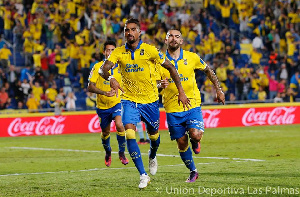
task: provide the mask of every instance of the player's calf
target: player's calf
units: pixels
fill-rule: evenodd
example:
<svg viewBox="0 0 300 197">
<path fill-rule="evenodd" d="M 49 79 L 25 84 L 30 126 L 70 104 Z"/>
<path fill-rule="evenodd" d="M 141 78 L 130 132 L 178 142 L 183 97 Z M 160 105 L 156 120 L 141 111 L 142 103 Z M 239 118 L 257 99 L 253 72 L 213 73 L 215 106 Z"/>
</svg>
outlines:
<svg viewBox="0 0 300 197">
<path fill-rule="evenodd" d="M 201 150 L 201 145 L 200 141 L 201 141 L 203 135 L 203 131 L 201 130 L 195 129 L 191 129 L 189 132 L 190 137 L 190 141 L 192 145 L 192 148 L 195 154 L 199 154 Z"/>
</svg>

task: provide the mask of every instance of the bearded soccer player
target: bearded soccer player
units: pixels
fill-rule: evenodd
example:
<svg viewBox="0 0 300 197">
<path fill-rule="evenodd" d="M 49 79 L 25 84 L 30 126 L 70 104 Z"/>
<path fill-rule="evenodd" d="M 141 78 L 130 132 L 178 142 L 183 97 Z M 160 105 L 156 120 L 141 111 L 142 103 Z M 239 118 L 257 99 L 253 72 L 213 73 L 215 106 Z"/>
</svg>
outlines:
<svg viewBox="0 0 300 197">
<path fill-rule="evenodd" d="M 102 131 L 101 135 L 102 141 L 103 146 L 106 152 L 105 159 L 105 164 L 108 168 L 111 164 L 111 157 L 110 134 L 110 125 L 113 119 L 115 123 L 117 131 L 117 139 L 119 146 L 119 158 L 123 165 L 128 164 L 128 160 L 125 156 L 125 148 L 126 144 L 125 135 L 125 131 L 124 127 L 122 123 L 121 112 L 121 102 L 120 98 L 115 97 L 115 90 L 111 90 L 109 81 L 104 80 L 98 73 L 99 69 L 103 63 L 103 61 L 94 65 L 90 73 L 88 88 L 88 91 L 97 94 L 97 101 L 96 99 L 97 107 L 97 113 L 99 118 L 100 124 Z M 106 41 L 104 44 L 104 53 L 106 60 L 116 46 L 115 42 L 111 41 Z M 109 73 L 114 76 L 116 80 L 121 80 L 121 76 L 118 70 L 118 65 L 116 64 L 110 69 Z"/>
<path fill-rule="evenodd" d="M 165 42 L 167 45 L 166 57 L 174 64 L 179 74 L 183 88 L 190 101 L 191 106 L 190 106 L 189 110 L 185 110 L 184 107 L 178 105 L 176 97 L 178 91 L 173 81 L 170 77 L 169 72 L 165 69 L 161 67 L 161 74 L 163 79 L 167 78 L 169 85 L 163 90 L 163 104 L 166 111 L 167 121 L 171 140 L 176 140 L 181 158 L 185 165 L 190 170 L 190 174 L 186 182 L 194 182 L 198 177 L 198 173 L 193 160 L 192 153 L 188 142 L 189 138 L 192 145 L 192 148 L 195 154 L 200 154 L 200 141 L 204 132 L 204 124 L 201 109 L 201 96 L 195 78 L 195 74 L 194 70 L 197 69 L 204 71 L 207 76 L 212 82 L 216 90 L 218 101 L 225 104 L 225 98 L 218 81 L 217 77 L 207 64 L 195 53 L 183 50 L 181 47 L 183 40 L 180 31 L 176 30 L 169 30 L 167 34 Z"/>
<path fill-rule="evenodd" d="M 151 180 L 145 170 L 141 156 L 140 150 L 136 141 L 135 131 L 136 129 L 136 124 L 142 120 L 146 125 L 150 140 L 149 163 L 149 170 L 152 175 L 155 175 L 157 171 L 157 162 L 156 155 L 160 142 L 160 136 L 158 132 L 159 124 L 159 112 L 158 93 L 156 79 L 157 74 L 155 68 L 155 64 L 160 64 L 169 71 L 172 79 L 173 79 L 178 90 L 177 102 L 185 107 L 189 107 L 189 100 L 186 96 L 181 85 L 179 76 L 174 66 L 168 60 L 163 57 L 165 56 L 153 46 L 142 42 L 140 38 L 141 33 L 139 20 L 135 19 L 128 19 L 125 24 L 124 31 L 124 35 L 126 39 L 126 44 L 115 49 L 104 63 L 98 73 L 105 79 L 109 81 L 112 89 L 115 90 L 116 95 L 118 98 L 118 89 L 122 90 L 122 98 L 121 102 L 123 107 L 122 120 L 125 127 L 127 147 L 131 157 L 136 167 L 140 174 L 140 179 L 139 188 L 145 188 Z M 108 72 L 116 63 L 118 63 L 122 78 L 122 88 L 118 81 Z"/>
</svg>

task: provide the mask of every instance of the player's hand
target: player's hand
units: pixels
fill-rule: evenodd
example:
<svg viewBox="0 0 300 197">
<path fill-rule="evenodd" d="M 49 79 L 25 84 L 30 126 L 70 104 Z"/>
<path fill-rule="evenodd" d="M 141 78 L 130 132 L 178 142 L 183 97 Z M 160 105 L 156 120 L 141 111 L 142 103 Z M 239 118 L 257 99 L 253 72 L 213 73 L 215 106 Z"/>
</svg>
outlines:
<svg viewBox="0 0 300 197">
<path fill-rule="evenodd" d="M 225 95 L 221 89 L 217 89 L 217 93 L 216 91 L 217 96 L 217 100 L 218 102 L 223 104 L 224 106 L 225 102 Z"/>
<path fill-rule="evenodd" d="M 110 97 L 114 96 L 116 93 L 114 89 L 110 89 L 112 90 L 108 92 L 105 92 L 105 96 Z"/>
<path fill-rule="evenodd" d="M 184 111 L 187 107 L 187 109 L 191 109 L 189 107 L 191 106 L 190 101 L 187 97 L 185 93 L 183 92 L 184 93 L 179 93 L 178 96 L 178 103 L 180 107 L 180 101 L 183 105 Z"/>
<path fill-rule="evenodd" d="M 161 80 L 161 88 L 165 89 L 166 88 L 167 88 L 169 84 L 168 79 L 169 78 L 164 78 L 166 79 Z"/>
<path fill-rule="evenodd" d="M 124 93 L 123 87 L 122 89 L 120 85 L 118 82 L 115 78 L 112 78 L 110 81 L 110 86 L 115 92 L 117 98 L 118 96 L 118 91 L 119 89 Z"/>
</svg>

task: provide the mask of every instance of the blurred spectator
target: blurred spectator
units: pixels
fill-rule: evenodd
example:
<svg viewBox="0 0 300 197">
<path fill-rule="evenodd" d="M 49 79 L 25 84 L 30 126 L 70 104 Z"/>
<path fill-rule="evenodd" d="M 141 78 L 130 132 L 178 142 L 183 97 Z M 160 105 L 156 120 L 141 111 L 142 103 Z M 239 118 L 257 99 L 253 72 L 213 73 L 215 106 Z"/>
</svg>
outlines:
<svg viewBox="0 0 300 197">
<path fill-rule="evenodd" d="M 45 93 L 47 97 L 50 101 L 52 104 L 55 100 L 55 97 L 56 99 L 58 93 L 57 92 L 56 87 L 57 89 L 56 84 L 52 84 L 52 86 L 45 91 Z"/>
<path fill-rule="evenodd" d="M 265 101 L 267 97 L 267 96 L 266 92 L 265 92 L 263 87 L 261 86 L 259 86 L 259 91 L 257 96 L 259 101 Z"/>
<path fill-rule="evenodd" d="M 4 69 L 4 71 L 7 71 L 9 64 L 9 57 L 13 55 L 12 54 L 10 50 L 9 48 L 8 50 L 6 43 L 5 45 L 4 43 L 3 48 L 0 49 L 0 68 Z"/>
<path fill-rule="evenodd" d="M 39 104 L 40 106 L 39 102 L 34 95 L 35 94 L 30 93 L 32 94 L 29 94 L 28 101 L 27 99 L 26 105 L 28 109 L 28 111 L 32 113 L 33 112 L 38 112 Z"/>
<path fill-rule="evenodd" d="M 95 109 L 96 103 L 96 95 L 90 92 L 87 92 L 86 103 L 87 109 L 90 110 Z"/>
<path fill-rule="evenodd" d="M 66 109 L 69 111 L 75 110 L 76 109 L 76 105 L 75 102 L 77 99 L 73 92 L 69 92 L 65 100 L 66 100 Z"/>
<path fill-rule="evenodd" d="M 8 96 L 8 92 L 7 94 L 5 87 L 2 87 L 0 93 L 0 109 L 5 109 L 9 98 Z"/>
<path fill-rule="evenodd" d="M 274 99 L 274 103 L 279 103 L 283 102 L 283 98 L 281 97 L 281 93 L 278 92 L 275 98 Z"/>
<path fill-rule="evenodd" d="M 28 96 L 29 95 L 29 91 L 31 87 L 30 88 L 30 84 L 29 84 L 27 79 L 24 79 L 21 85 L 21 86 L 23 90 L 23 93 L 26 100 Z"/>
<path fill-rule="evenodd" d="M 23 101 L 25 97 L 23 96 L 25 96 L 23 92 L 22 82 L 19 80 L 18 80 L 14 83 L 16 83 L 14 89 L 15 95 L 15 99 L 17 102 L 21 101 L 19 102 L 23 102 Z"/>
<path fill-rule="evenodd" d="M 256 37 L 253 39 L 252 44 L 253 48 L 258 49 L 263 49 L 264 47 L 262 39 L 259 37 L 260 36 L 256 34 Z"/>
<path fill-rule="evenodd" d="M 57 115 L 61 115 L 61 113 L 62 109 L 65 104 L 64 102 L 57 97 L 56 97 L 54 102 L 52 103 L 49 102 L 51 101 L 48 101 L 49 105 L 53 108 L 54 108 L 54 114 Z"/>
<path fill-rule="evenodd" d="M 39 82 L 37 81 L 34 82 L 34 85 L 33 83 L 34 77 L 31 77 L 30 80 L 30 85 L 32 89 L 32 93 L 34 98 L 37 102 L 40 102 L 41 98 L 41 97 L 44 92 L 43 88 L 41 87 Z"/>
<path fill-rule="evenodd" d="M 22 101 L 19 101 L 17 104 L 17 109 L 19 110 L 26 109 L 26 107 Z"/>
<path fill-rule="evenodd" d="M 275 79 L 275 75 L 271 75 L 271 77 L 268 73 L 269 83 L 269 95 L 270 99 L 274 99 L 274 98 L 277 94 L 278 81 Z"/>
</svg>

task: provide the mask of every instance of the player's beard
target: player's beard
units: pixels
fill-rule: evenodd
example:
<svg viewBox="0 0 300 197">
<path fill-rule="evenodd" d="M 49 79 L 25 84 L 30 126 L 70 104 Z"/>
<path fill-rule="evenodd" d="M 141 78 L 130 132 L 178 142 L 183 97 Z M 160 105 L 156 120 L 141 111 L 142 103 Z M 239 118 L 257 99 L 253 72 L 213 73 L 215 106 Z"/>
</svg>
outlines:
<svg viewBox="0 0 300 197">
<path fill-rule="evenodd" d="M 128 44 L 132 44 L 136 42 L 136 41 L 135 37 L 131 35 L 132 36 L 128 36 L 127 39 Z M 130 38 L 130 39 L 129 40 L 129 38 Z"/>
<path fill-rule="evenodd" d="M 168 50 L 172 51 L 176 51 L 180 46 L 178 43 L 174 42 L 175 43 L 171 45 L 171 43 L 168 44 Z"/>
</svg>

